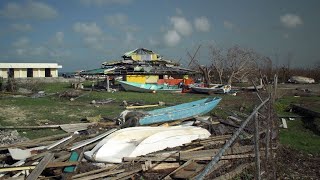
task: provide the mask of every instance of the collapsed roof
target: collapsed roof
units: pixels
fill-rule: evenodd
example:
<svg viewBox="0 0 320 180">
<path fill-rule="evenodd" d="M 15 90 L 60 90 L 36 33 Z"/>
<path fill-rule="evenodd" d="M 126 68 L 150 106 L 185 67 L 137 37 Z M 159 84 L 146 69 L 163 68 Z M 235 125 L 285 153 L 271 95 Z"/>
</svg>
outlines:
<svg viewBox="0 0 320 180">
<path fill-rule="evenodd" d="M 110 61 L 102 63 L 102 67 L 99 69 L 95 69 L 81 72 L 82 75 L 127 75 L 131 74 L 137 75 L 141 74 L 150 75 L 186 75 L 195 74 L 198 72 L 196 71 L 179 67 L 180 64 L 175 62 L 171 60 L 167 60 L 163 59 L 160 55 L 150 50 L 143 48 L 140 48 L 124 53 L 123 60 Z"/>
</svg>

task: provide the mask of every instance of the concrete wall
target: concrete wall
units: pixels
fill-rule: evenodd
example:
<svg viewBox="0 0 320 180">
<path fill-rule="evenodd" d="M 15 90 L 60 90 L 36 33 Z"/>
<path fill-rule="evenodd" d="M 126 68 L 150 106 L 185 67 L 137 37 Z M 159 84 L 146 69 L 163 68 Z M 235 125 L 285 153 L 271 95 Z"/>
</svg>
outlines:
<svg viewBox="0 0 320 180">
<path fill-rule="evenodd" d="M 27 78 L 27 69 L 23 68 L 15 68 L 14 71 L 14 78 Z M 43 68 L 33 68 L 33 78 L 45 77 L 45 69 Z M 0 69 L 0 77 L 7 78 L 8 78 L 8 74 L 7 73 L 8 69 L 5 68 L 3 69 L 4 68 Z M 54 68 L 50 69 L 50 70 L 52 77 L 58 77 L 58 69 Z"/>
<path fill-rule="evenodd" d="M 58 77 L 58 70 L 54 68 L 53 69 L 52 67 L 51 72 L 52 77 Z"/>
<path fill-rule="evenodd" d="M 7 70 L 8 69 L 0 69 L 0 77 L 5 78 L 7 78 L 8 77 Z"/>
</svg>

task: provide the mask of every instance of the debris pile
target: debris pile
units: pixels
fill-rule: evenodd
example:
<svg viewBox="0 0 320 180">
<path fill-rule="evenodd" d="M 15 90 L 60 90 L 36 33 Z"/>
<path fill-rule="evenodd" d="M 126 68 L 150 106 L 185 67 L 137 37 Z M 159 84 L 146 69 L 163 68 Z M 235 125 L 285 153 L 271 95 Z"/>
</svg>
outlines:
<svg viewBox="0 0 320 180">
<path fill-rule="evenodd" d="M 21 137 L 19 134 L 17 130 L 0 130 L 0 144 L 4 145 L 9 144 L 17 143 L 18 142 L 22 142 L 28 140 L 26 137 Z"/>
</svg>

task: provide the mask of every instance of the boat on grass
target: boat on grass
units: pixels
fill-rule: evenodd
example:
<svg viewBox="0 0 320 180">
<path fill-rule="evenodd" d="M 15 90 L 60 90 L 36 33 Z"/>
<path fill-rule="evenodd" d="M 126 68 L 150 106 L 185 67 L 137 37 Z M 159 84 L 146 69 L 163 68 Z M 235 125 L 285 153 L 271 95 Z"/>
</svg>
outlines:
<svg viewBox="0 0 320 180">
<path fill-rule="evenodd" d="M 125 128 L 117 131 L 109 135 L 98 143 L 92 150 L 84 153 L 85 158 L 92 161 L 98 162 L 121 163 L 124 157 L 135 157 L 148 154 L 154 152 L 162 150 L 168 148 L 176 147 L 190 142 L 197 139 L 204 139 L 209 137 L 210 133 L 205 129 L 200 127 L 190 126 L 153 127 L 147 126 L 141 127 L 135 127 Z"/>
<path fill-rule="evenodd" d="M 192 86 L 190 87 L 192 91 L 192 92 L 199 93 L 214 94 L 212 93 L 219 94 L 225 94 L 230 92 L 231 90 L 231 85 L 215 84 L 217 85 L 215 85 L 211 87 L 202 87 Z"/>
<path fill-rule="evenodd" d="M 145 83 L 147 84 L 131 82 L 123 81 L 118 81 L 125 90 L 126 91 L 143 92 L 147 92 L 164 91 L 179 91 L 183 90 L 177 85 L 161 84 L 153 84 Z"/>
<path fill-rule="evenodd" d="M 203 115 L 209 112 L 216 107 L 219 102 L 221 101 L 221 97 L 208 97 L 210 98 L 199 99 L 201 100 L 194 101 L 187 103 L 185 103 L 174 106 L 158 109 L 144 112 L 139 114 L 138 113 L 136 117 L 132 116 L 129 116 L 129 113 L 121 113 L 120 118 L 121 123 L 124 124 L 130 124 L 130 126 L 144 125 L 148 125 L 157 123 L 161 123 L 178 120 L 185 120 L 190 119 L 194 117 Z M 131 121 L 133 120 L 136 122 L 128 122 Z"/>
</svg>

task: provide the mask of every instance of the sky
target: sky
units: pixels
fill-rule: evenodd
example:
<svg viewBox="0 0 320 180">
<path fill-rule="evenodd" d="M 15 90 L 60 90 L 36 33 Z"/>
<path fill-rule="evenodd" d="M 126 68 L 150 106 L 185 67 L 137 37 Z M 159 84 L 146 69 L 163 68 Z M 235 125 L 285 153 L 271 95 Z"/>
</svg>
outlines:
<svg viewBox="0 0 320 180">
<path fill-rule="evenodd" d="M 198 0 L 72 0 L 66 1 L 48 0 L 0 0 L 0 62 L 41 62 L 58 63 L 63 66 L 62 72 L 99 68 L 103 62 L 119 60 L 125 52 L 142 47 L 152 50 L 166 58 L 178 61 L 183 65 L 189 64 L 190 59 L 187 53 L 193 54 L 200 43 L 201 47 L 197 57 L 202 64 L 210 63 L 208 48 L 211 45 L 225 50 L 235 45 L 245 48 L 250 48 L 264 56 L 270 57 L 275 65 L 281 66 L 290 60 L 290 65 L 296 67 L 311 67 L 320 61 L 319 47 L 320 37 L 319 9 L 320 1 L 316 0 L 303 1 L 299 0 Z"/>
</svg>

